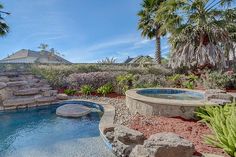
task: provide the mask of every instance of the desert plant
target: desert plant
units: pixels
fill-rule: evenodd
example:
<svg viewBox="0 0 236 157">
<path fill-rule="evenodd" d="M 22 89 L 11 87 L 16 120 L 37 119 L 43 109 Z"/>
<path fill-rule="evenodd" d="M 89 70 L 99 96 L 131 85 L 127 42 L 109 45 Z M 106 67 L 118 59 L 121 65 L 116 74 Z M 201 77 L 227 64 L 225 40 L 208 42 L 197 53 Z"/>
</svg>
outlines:
<svg viewBox="0 0 236 157">
<path fill-rule="evenodd" d="M 71 89 L 67 89 L 63 91 L 65 92 L 64 93 L 71 96 L 71 95 L 75 95 L 77 92 L 77 90 Z"/>
<path fill-rule="evenodd" d="M 116 77 L 117 84 L 119 88 L 119 92 L 121 92 L 123 94 L 128 90 L 133 87 L 133 85 L 134 75 L 132 74 L 123 74 L 125 75 L 120 75 Z"/>
<path fill-rule="evenodd" d="M 235 104 L 228 104 L 224 106 L 211 107 L 207 106 L 203 108 L 200 108 L 197 112 L 197 116 L 201 117 L 202 118 L 204 122 L 208 123 L 209 127 L 212 129 L 213 133 L 214 134 L 206 136 L 206 142 L 211 145 L 221 148 L 232 157 L 236 157 L 236 108 Z"/>
<path fill-rule="evenodd" d="M 89 85 L 83 85 L 80 89 L 80 93 L 84 94 L 85 95 L 90 95 L 93 91 L 93 87 Z"/>
<path fill-rule="evenodd" d="M 103 94 L 101 95 L 105 96 L 113 91 L 113 87 L 111 83 L 107 83 L 109 84 L 106 84 L 97 89 L 97 93 L 99 94 Z"/>
<path fill-rule="evenodd" d="M 98 61 L 98 63 L 103 64 L 113 64 L 117 62 L 117 61 L 114 57 L 110 58 L 106 57 L 107 58 L 100 60 L 102 61 Z"/>
</svg>

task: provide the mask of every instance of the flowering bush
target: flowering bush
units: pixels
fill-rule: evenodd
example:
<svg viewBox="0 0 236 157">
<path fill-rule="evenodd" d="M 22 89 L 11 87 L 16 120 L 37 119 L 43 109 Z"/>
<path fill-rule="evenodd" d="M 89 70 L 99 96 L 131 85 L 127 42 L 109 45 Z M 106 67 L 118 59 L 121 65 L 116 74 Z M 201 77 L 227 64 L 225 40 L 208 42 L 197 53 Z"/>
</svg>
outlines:
<svg viewBox="0 0 236 157">
<path fill-rule="evenodd" d="M 115 81 L 116 73 L 102 72 L 92 72 L 90 73 L 76 73 L 69 75 L 69 76 L 66 81 L 68 86 L 71 88 L 75 89 L 79 89 L 84 85 L 89 85 L 96 89 L 100 87 L 105 84 L 109 83 L 113 83 Z"/>
</svg>

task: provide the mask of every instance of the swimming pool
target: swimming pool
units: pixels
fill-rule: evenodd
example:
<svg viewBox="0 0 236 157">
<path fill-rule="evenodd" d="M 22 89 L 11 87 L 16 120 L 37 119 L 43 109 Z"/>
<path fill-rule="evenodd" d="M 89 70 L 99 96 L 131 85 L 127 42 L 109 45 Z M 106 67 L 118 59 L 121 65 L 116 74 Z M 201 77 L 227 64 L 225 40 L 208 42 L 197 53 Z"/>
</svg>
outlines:
<svg viewBox="0 0 236 157">
<path fill-rule="evenodd" d="M 81 118 L 75 119 L 71 119 L 59 117 L 55 114 L 56 108 L 67 103 L 46 106 L 33 109 L 27 109 L 15 111 L 0 112 L 0 156 L 3 157 L 105 157 L 113 157 L 113 155 L 106 147 L 100 136 L 98 127 L 102 112 L 97 112 L 97 109 L 102 110 L 102 107 L 94 103 L 81 101 L 82 102 L 67 102 L 70 103 L 79 103 L 91 107 L 96 108 L 96 110 L 88 115 Z"/>
</svg>

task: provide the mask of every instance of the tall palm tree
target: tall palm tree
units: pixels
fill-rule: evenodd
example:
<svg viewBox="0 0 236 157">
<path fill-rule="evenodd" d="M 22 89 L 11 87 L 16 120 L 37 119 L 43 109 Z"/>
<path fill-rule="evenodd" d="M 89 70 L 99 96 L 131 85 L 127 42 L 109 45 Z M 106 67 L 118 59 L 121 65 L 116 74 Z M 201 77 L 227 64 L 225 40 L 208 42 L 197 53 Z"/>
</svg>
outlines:
<svg viewBox="0 0 236 157">
<path fill-rule="evenodd" d="M 224 53 L 227 48 L 232 48 L 232 44 L 230 36 L 228 31 L 225 26 L 227 22 L 226 20 L 222 18 L 223 7 L 228 7 L 234 0 L 168 0 L 164 2 L 158 11 L 157 21 L 164 21 L 160 29 L 162 31 L 164 30 L 169 32 L 171 35 L 169 39 L 172 46 L 172 53 L 169 65 L 173 68 L 184 66 L 192 68 L 210 66 L 225 67 L 225 58 Z"/>
<path fill-rule="evenodd" d="M 161 22 L 156 21 L 155 19 L 157 11 L 159 8 L 162 2 L 166 1 L 164 0 L 144 0 L 142 4 L 142 10 L 138 12 L 139 19 L 140 17 L 139 22 L 138 29 L 142 31 L 142 36 L 151 39 L 155 38 L 156 40 L 156 50 L 155 57 L 158 64 L 161 64 L 161 35 L 163 35 L 164 33 L 161 34 L 159 31 L 160 25 L 161 27 Z"/>
<path fill-rule="evenodd" d="M 9 31 L 9 27 L 6 22 L 2 15 L 5 14 L 9 15 L 10 13 L 2 11 L 3 7 L 4 8 L 2 4 L 0 4 L 0 36 L 2 36 L 6 35 Z"/>
</svg>

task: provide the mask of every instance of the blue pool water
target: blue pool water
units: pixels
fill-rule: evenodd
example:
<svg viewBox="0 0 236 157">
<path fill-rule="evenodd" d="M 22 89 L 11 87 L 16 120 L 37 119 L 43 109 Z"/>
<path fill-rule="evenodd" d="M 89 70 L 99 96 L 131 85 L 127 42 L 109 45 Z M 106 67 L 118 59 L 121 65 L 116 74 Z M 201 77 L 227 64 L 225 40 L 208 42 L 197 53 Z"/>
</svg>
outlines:
<svg viewBox="0 0 236 157">
<path fill-rule="evenodd" d="M 202 93 L 191 91 L 183 90 L 167 89 L 143 89 L 145 90 L 141 90 L 137 91 L 138 94 L 143 95 L 149 97 L 165 99 L 169 99 L 182 100 L 200 100 L 204 99 L 204 95 Z"/>
<path fill-rule="evenodd" d="M 52 106 L 42 107 L 35 109 L 30 109 L 17 111 L 1 112 L 0 115 L 0 157 L 113 157 L 109 150 L 105 147 L 105 145 L 100 137 L 98 127 L 101 115 L 101 112 L 93 112 L 86 116 L 78 119 L 70 119 L 59 117 L 55 114 L 56 108 L 63 104 L 57 104 Z M 99 108 L 98 105 L 87 102 L 79 102 L 85 105 L 94 107 Z"/>
</svg>

